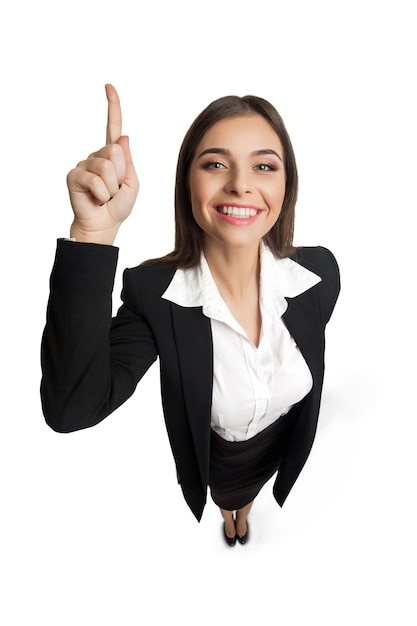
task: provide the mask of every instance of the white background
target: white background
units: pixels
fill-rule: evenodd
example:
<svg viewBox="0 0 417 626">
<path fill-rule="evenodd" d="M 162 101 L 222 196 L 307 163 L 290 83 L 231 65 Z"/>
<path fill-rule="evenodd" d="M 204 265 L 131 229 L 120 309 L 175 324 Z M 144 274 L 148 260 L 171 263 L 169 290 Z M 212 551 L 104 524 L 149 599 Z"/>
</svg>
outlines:
<svg viewBox="0 0 417 626">
<path fill-rule="evenodd" d="M 416 624 L 415 587 L 415 440 L 415 299 L 414 214 L 416 210 L 416 45 L 412 1 L 300 1 L 145 2 L 72 0 L 68 3 L 22 0 L 0 10 L 1 82 L 1 221 L 2 353 L 0 459 L 0 622 L 6 626 L 97 626 L 177 623 L 183 625 L 277 623 L 286 626 L 323 625 Z M 280 111 L 291 135 L 299 165 L 300 189 L 296 227 L 296 244 L 329 246 L 340 261 L 343 291 L 328 329 L 327 372 L 320 423 L 313 453 L 282 510 L 274 503 L 271 483 L 264 488 L 251 514 L 251 543 L 231 549 L 222 542 L 220 516 L 210 500 L 199 525 L 181 498 L 164 428 L 159 396 L 158 367 L 153 367 L 126 405 L 94 429 L 68 435 L 56 434 L 44 424 L 39 398 L 39 351 L 56 237 L 67 236 L 71 217 L 65 182 L 66 171 L 104 143 L 106 110 L 104 83 L 114 83 L 122 98 L 125 131 L 129 136 L 142 187 L 135 211 L 119 236 L 120 258 L 114 305 L 118 305 L 121 269 L 172 249 L 174 172 L 179 145 L 191 121 L 209 102 L 222 95 L 252 93 L 269 99 Z"/>
</svg>

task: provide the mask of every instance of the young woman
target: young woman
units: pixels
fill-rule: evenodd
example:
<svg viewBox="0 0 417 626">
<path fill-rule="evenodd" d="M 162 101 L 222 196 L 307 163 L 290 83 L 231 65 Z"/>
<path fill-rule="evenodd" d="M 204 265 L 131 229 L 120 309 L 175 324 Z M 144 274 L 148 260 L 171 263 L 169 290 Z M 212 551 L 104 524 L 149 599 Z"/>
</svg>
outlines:
<svg viewBox="0 0 417 626">
<path fill-rule="evenodd" d="M 228 96 L 212 103 L 196 118 L 186 135 L 179 154 L 175 195 L 176 234 L 174 251 L 164 257 L 125 271 L 121 307 L 113 320 L 111 298 L 118 251 L 113 245 L 118 229 L 131 212 L 139 188 L 130 152 L 128 138 L 122 134 L 120 101 L 114 87 L 107 85 L 108 117 L 106 145 L 70 171 L 67 181 L 74 214 L 70 240 L 59 240 L 52 276 L 46 325 L 42 345 L 42 402 L 46 421 L 55 431 L 66 432 L 93 426 L 121 405 L 134 391 L 139 380 L 159 357 L 162 401 L 168 435 L 184 497 L 197 519 L 201 518 L 206 501 L 207 486 L 224 519 L 224 536 L 229 546 L 249 540 L 247 516 L 261 487 L 277 472 L 273 493 L 281 507 L 306 462 L 315 436 L 324 374 L 324 332 L 339 293 L 339 272 L 333 255 L 323 247 L 293 249 L 292 242 L 298 176 L 292 146 L 282 119 L 272 105 L 261 98 Z"/>
</svg>

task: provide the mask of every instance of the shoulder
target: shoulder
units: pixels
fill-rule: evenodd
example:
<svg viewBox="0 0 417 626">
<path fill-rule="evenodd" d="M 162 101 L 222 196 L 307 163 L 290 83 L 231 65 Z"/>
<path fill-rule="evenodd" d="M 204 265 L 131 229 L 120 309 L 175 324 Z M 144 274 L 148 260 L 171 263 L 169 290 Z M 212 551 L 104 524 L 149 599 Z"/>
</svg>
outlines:
<svg viewBox="0 0 417 626">
<path fill-rule="evenodd" d="M 320 295 L 322 303 L 324 316 L 326 321 L 329 319 L 338 297 L 340 290 L 340 273 L 338 264 L 334 255 L 329 249 L 320 246 L 314 247 L 299 247 L 291 257 L 294 261 L 305 267 L 319 276 L 321 281 L 316 288 Z"/>
<path fill-rule="evenodd" d="M 123 276 L 125 288 L 134 288 L 140 290 L 141 294 L 148 296 L 153 295 L 157 297 L 161 296 L 167 288 L 176 272 L 176 268 L 171 264 L 165 263 L 161 261 L 145 262 L 135 267 L 125 269 Z"/>
<path fill-rule="evenodd" d="M 329 249 L 321 246 L 314 247 L 299 247 L 290 258 L 319 275 L 322 279 L 322 280 L 338 278 L 340 274 L 338 264 L 334 255 Z"/>
<path fill-rule="evenodd" d="M 172 264 L 158 260 L 153 261 L 145 261 L 134 267 L 127 269 L 124 271 L 141 280 L 159 281 L 170 280 L 176 271 L 176 267 Z"/>
</svg>

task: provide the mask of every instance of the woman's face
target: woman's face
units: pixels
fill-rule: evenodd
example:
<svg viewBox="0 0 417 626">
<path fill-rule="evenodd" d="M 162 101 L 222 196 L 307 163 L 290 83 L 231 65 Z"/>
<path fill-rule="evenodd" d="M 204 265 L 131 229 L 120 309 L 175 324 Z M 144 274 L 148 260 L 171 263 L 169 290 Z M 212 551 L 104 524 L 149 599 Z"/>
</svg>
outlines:
<svg viewBox="0 0 417 626">
<path fill-rule="evenodd" d="M 189 179 L 191 202 L 194 218 L 205 234 L 205 246 L 217 244 L 231 246 L 257 248 L 260 240 L 272 227 L 278 219 L 284 199 L 286 181 L 283 150 L 279 137 L 267 121 L 261 115 L 251 114 L 231 118 L 227 118 L 216 123 L 207 131 L 198 145 L 191 165 Z"/>
</svg>

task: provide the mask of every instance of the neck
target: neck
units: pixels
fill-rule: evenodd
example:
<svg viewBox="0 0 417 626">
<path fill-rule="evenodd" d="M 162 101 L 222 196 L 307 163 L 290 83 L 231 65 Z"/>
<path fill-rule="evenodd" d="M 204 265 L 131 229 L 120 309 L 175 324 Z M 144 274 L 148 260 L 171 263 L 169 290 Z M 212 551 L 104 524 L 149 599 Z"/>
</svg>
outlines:
<svg viewBox="0 0 417 626">
<path fill-rule="evenodd" d="M 260 272 L 259 245 L 248 248 L 249 247 L 230 247 L 218 245 L 211 243 L 205 246 L 204 252 L 213 277 L 219 290 L 223 296 L 227 295 L 237 301 L 245 299 L 250 294 L 259 296 Z"/>
</svg>

